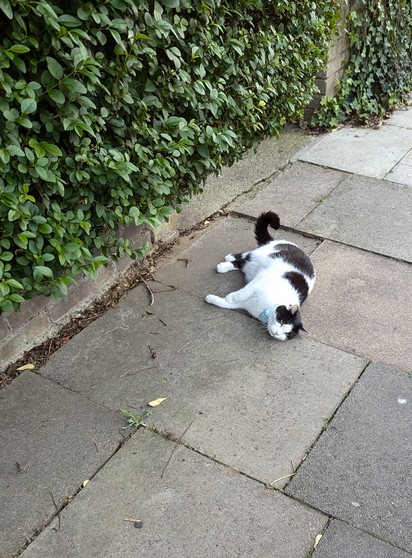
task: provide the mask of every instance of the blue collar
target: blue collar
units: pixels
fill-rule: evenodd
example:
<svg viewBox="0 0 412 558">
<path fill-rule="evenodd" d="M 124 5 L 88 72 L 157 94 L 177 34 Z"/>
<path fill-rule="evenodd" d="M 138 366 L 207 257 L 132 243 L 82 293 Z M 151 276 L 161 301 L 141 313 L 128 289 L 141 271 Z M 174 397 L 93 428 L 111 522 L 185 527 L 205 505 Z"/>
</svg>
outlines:
<svg viewBox="0 0 412 558">
<path fill-rule="evenodd" d="M 269 316 L 271 313 L 271 309 L 265 309 L 259 316 L 258 318 L 260 322 L 266 325 L 267 325 L 269 320 Z"/>
</svg>

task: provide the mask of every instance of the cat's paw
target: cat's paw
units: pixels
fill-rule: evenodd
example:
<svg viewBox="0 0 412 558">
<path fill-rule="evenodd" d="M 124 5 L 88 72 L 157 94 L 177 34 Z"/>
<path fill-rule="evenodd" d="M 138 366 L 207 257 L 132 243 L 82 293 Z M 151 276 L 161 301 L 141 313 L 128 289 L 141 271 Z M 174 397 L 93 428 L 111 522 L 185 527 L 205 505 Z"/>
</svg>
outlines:
<svg viewBox="0 0 412 558">
<path fill-rule="evenodd" d="M 205 301 L 211 304 L 217 305 L 217 300 L 220 298 L 215 295 L 209 294 L 205 297 Z"/>
<path fill-rule="evenodd" d="M 233 270 L 233 266 L 231 263 L 227 262 L 222 262 L 218 264 L 216 269 L 218 273 L 225 273 L 229 271 Z"/>
<path fill-rule="evenodd" d="M 233 254 L 229 254 L 225 256 L 225 262 L 232 262 L 236 259 L 234 255 Z"/>
</svg>

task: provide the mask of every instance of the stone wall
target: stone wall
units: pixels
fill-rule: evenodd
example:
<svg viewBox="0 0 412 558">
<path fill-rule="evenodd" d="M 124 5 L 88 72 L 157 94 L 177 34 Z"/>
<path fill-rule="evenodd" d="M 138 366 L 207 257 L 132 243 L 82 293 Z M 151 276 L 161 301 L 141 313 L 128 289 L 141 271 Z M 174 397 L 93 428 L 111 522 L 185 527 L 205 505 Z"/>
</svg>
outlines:
<svg viewBox="0 0 412 558">
<path fill-rule="evenodd" d="M 333 97 L 337 92 L 338 83 L 344 73 L 349 58 L 350 48 L 348 30 L 348 16 L 350 11 L 359 9 L 359 0 L 344 0 L 342 3 L 342 11 L 337 34 L 333 37 L 331 46 L 329 51 L 326 69 L 318 74 L 316 81 L 319 93 L 314 95 L 311 103 L 305 111 L 305 120 L 309 121 L 314 112 L 319 108 L 321 99 L 327 97 Z"/>
</svg>

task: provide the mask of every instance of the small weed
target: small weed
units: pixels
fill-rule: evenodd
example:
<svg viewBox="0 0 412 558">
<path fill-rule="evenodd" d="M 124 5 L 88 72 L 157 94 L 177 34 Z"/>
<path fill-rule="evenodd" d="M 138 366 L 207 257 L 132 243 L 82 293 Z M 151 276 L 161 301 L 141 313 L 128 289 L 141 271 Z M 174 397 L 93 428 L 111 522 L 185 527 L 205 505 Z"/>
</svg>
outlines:
<svg viewBox="0 0 412 558">
<path fill-rule="evenodd" d="M 120 412 L 124 415 L 128 422 L 127 426 L 123 427 L 124 428 L 137 427 L 142 426 L 146 426 L 146 425 L 143 421 L 149 416 L 151 415 L 151 411 L 144 411 L 140 416 L 137 412 L 137 414 L 133 414 L 127 409 L 120 409 Z"/>
</svg>

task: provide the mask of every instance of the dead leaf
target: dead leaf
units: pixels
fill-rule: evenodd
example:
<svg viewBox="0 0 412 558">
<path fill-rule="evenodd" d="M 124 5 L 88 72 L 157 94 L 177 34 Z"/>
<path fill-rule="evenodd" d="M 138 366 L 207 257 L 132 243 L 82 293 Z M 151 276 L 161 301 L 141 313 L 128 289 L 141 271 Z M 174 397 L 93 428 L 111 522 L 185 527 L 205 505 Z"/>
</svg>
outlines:
<svg viewBox="0 0 412 558">
<path fill-rule="evenodd" d="M 320 541 L 323 535 L 322 534 L 318 534 L 315 539 L 314 545 L 314 549 L 316 548 Z"/>
<path fill-rule="evenodd" d="M 156 407 L 166 400 L 169 397 L 164 397 L 162 398 L 158 398 L 148 403 L 148 406 L 152 407 Z"/>
<path fill-rule="evenodd" d="M 18 371 L 31 370 L 35 368 L 35 365 L 31 363 L 28 363 L 24 365 L 17 368 L 16 370 Z"/>
<path fill-rule="evenodd" d="M 85 487 L 89 482 L 89 480 L 87 479 L 83 481 L 82 486 L 83 487 Z"/>
</svg>

